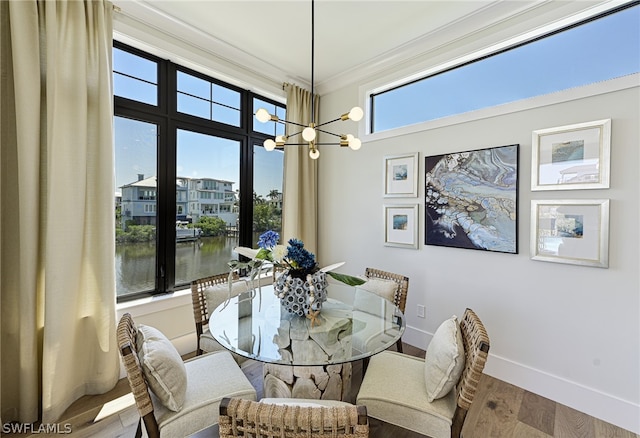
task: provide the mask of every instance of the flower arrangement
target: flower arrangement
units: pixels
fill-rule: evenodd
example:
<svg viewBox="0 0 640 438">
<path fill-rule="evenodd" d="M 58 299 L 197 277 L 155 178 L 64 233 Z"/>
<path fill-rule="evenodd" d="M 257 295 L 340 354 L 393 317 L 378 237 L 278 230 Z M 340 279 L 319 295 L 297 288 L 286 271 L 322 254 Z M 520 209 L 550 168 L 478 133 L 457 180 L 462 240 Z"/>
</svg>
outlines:
<svg viewBox="0 0 640 438">
<path fill-rule="evenodd" d="M 304 244 L 301 240 L 293 238 L 289 240 L 287 246 L 279 244 L 280 234 L 274 231 L 270 230 L 260 235 L 258 241 L 258 249 L 243 247 L 236 247 L 234 251 L 250 259 L 247 263 L 236 260 L 229 261 L 230 270 L 249 269 L 247 281 L 251 284 L 263 274 L 274 273 L 274 292 L 280 299 L 284 307 L 290 312 L 302 316 L 312 317 L 312 326 L 323 304 L 327 297 L 326 291 L 328 284 L 326 279 L 327 275 L 343 283 L 354 286 L 364 283 L 363 279 L 344 274 L 330 272 L 345 263 L 338 263 L 323 268 L 319 268 L 314 254 L 304 248 Z M 257 288 L 260 289 L 260 281 Z"/>
<path fill-rule="evenodd" d="M 280 237 L 278 233 L 270 230 L 262 234 L 258 240 L 258 244 L 259 250 L 254 258 L 270 261 L 276 267 L 288 269 L 291 275 L 298 278 L 303 278 L 319 270 L 314 254 L 304 248 L 304 244 L 301 240 L 292 238 L 288 242 L 289 246 L 279 245 L 278 242 Z"/>
</svg>

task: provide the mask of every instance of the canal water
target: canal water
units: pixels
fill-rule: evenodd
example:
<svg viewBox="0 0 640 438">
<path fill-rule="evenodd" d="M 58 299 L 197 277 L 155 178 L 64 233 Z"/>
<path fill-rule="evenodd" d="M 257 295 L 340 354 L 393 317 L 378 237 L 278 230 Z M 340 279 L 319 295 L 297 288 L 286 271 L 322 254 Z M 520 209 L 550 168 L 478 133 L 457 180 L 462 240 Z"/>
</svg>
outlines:
<svg viewBox="0 0 640 438">
<path fill-rule="evenodd" d="M 190 242 L 180 242 L 176 244 L 176 284 L 188 283 L 192 280 L 228 271 L 228 261 L 238 256 L 233 253 L 233 248 L 239 245 L 236 237 L 218 236 L 220 237 L 206 237 Z M 154 282 L 155 272 L 155 243 L 138 243 L 116 244 L 115 264 L 116 268 L 116 285 L 117 295 L 153 290 L 155 286 Z"/>
</svg>

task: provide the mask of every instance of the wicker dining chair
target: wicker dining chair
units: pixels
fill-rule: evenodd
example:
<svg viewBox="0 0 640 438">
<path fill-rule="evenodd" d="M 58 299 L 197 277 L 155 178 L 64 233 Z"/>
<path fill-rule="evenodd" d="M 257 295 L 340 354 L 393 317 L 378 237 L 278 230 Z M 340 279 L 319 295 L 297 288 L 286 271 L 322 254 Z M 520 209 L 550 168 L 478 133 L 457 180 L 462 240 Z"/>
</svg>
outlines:
<svg viewBox="0 0 640 438">
<path fill-rule="evenodd" d="M 394 273 L 372 268 L 366 268 L 365 272 L 365 276 L 368 280 L 372 278 L 396 282 L 398 285 L 393 297 L 393 302 L 404 315 L 405 311 L 409 284 L 409 278 L 403 275 Z M 401 338 L 397 340 L 396 345 L 397 351 L 402 352 L 402 342 Z"/>
<path fill-rule="evenodd" d="M 196 354 L 200 355 L 206 352 L 224 350 L 221 345 L 218 349 L 210 345 L 215 345 L 215 341 L 212 336 L 208 334 L 209 312 L 215 309 L 208 309 L 205 293 L 206 289 L 212 286 L 228 284 L 229 278 L 229 273 L 224 273 L 203 278 L 197 279 L 191 282 L 191 291 L 193 310 L 197 339 L 197 347 Z M 239 278 L 238 274 L 234 272 L 231 277 L 235 282 Z M 203 339 L 203 335 L 208 338 L 206 343 Z"/>
<path fill-rule="evenodd" d="M 190 435 L 217 424 L 220 402 L 225 397 L 235 397 L 256 400 L 257 396 L 256 391 L 229 352 L 218 352 L 200 356 L 184 362 L 184 398 L 179 409 L 166 405 L 150 387 L 148 378 L 157 380 L 156 389 L 160 388 L 164 391 L 168 389 L 178 392 L 174 385 L 182 379 L 175 374 L 171 376 L 165 354 L 155 355 L 153 370 L 144 371 L 143 364 L 147 362 L 143 355 L 153 355 L 151 346 L 143 348 L 138 343 L 138 328 L 128 312 L 121 317 L 117 327 L 117 342 L 129 383 L 140 418 L 136 432 L 136 438 L 142 437 L 142 423 L 149 438 L 170 438 Z M 165 350 L 170 343 L 158 330 L 146 326 L 147 333 L 152 329 L 154 334 L 148 339 L 154 342 L 164 344 L 155 351 Z M 182 362 L 176 350 L 176 358 Z"/>
<path fill-rule="evenodd" d="M 308 400 L 300 399 L 293 403 L 270 403 L 256 402 L 235 398 L 224 398 L 220 404 L 219 421 L 219 434 L 220 438 L 259 436 L 263 438 L 297 438 L 301 437 L 310 438 L 365 438 L 369 436 L 369 424 L 365 406 L 357 406 L 352 404 L 339 402 L 329 405 L 322 405 L 316 404 L 317 400 Z"/>
<path fill-rule="evenodd" d="M 488 355 L 490 344 L 484 325 L 473 310 L 467 308 L 459 324 L 465 360 L 461 375 L 454 388 L 441 398 L 429 401 L 425 381 L 425 360 L 415 357 L 395 352 L 386 351 L 372 357 L 357 396 L 356 403 L 366 405 L 369 416 L 435 438 L 460 438 L 464 421 L 476 394 L 478 386 Z"/>
</svg>

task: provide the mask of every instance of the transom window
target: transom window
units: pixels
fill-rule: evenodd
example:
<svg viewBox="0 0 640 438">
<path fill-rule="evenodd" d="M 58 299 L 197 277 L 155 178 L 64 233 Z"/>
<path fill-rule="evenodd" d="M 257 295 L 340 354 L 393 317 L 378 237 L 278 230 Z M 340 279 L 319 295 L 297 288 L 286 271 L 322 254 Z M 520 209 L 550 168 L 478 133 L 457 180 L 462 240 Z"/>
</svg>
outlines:
<svg viewBox="0 0 640 438">
<path fill-rule="evenodd" d="M 371 119 L 370 124 L 372 133 L 428 121 L 577 87 L 640 72 L 640 7 L 634 2 L 594 18 L 517 45 L 504 50 L 428 76 L 416 81 L 370 95 Z"/>
</svg>

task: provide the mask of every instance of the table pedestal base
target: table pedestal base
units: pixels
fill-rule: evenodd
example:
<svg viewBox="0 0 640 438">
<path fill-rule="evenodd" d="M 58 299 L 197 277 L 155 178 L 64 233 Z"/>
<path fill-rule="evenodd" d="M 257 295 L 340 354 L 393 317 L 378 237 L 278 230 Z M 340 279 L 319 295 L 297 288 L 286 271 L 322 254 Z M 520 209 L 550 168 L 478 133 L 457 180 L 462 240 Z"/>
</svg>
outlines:
<svg viewBox="0 0 640 438">
<path fill-rule="evenodd" d="M 318 399 L 345 400 L 351 387 L 352 364 L 348 363 L 322 366 L 296 366 L 273 364 L 268 364 L 263 365 L 264 385 L 264 398 L 295 398 Z"/>
</svg>

